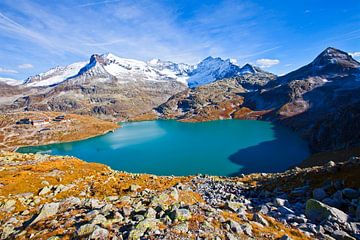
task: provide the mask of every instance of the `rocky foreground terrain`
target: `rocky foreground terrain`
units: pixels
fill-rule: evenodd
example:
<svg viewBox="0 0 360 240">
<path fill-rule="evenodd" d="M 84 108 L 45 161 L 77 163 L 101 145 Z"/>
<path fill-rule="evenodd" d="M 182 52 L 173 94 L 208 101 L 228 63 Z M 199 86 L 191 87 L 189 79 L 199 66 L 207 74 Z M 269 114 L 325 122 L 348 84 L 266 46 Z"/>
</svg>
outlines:
<svg viewBox="0 0 360 240">
<path fill-rule="evenodd" d="M 168 177 L 140 174 L 131 174 L 112 170 L 103 164 L 87 163 L 75 158 L 32 154 L 0 152 L 0 239 L 165 239 L 326 239 L 355 239 L 360 237 L 360 193 L 359 189 L 360 159 L 355 157 L 341 163 L 330 162 L 324 166 L 301 169 L 297 168 L 276 174 L 254 174 L 228 178 L 201 175 L 184 177 Z"/>
</svg>

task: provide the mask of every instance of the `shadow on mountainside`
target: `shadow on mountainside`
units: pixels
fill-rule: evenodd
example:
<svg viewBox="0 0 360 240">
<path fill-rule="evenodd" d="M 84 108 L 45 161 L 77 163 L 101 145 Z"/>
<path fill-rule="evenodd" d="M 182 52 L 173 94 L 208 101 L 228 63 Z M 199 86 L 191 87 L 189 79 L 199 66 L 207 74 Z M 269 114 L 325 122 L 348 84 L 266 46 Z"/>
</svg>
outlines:
<svg viewBox="0 0 360 240">
<path fill-rule="evenodd" d="M 232 174 L 229 176 L 237 176 L 241 174 L 246 174 L 258 172 L 276 172 L 283 171 L 299 163 L 309 156 L 309 153 L 307 145 L 301 138 L 288 129 L 278 126 L 273 126 L 274 136 L 274 140 L 262 142 L 262 143 L 239 150 L 228 157 L 230 161 L 243 167 L 239 171 Z"/>
</svg>

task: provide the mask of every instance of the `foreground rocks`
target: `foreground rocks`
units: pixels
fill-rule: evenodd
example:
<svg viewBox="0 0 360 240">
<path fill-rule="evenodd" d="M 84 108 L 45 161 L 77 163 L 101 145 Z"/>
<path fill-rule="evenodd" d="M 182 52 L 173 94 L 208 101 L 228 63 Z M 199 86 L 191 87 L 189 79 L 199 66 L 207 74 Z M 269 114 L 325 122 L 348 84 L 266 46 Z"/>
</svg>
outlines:
<svg viewBox="0 0 360 240">
<path fill-rule="evenodd" d="M 355 177 L 359 169 L 358 165 L 349 162 L 325 167 L 317 167 L 305 169 L 296 169 L 277 174 L 254 174 L 236 178 L 224 178 L 199 175 L 190 177 L 162 177 L 140 174 L 130 174 L 111 170 L 103 165 L 83 162 L 77 159 L 66 157 L 55 157 L 32 154 L 0 153 L 0 239 L 56 239 L 60 238 L 83 239 L 265 239 L 359 239 L 360 220 L 359 191 Z M 326 193 L 321 195 L 320 200 L 315 190 L 321 188 Z M 338 179 L 346 171 L 353 171 L 343 179 Z"/>
</svg>

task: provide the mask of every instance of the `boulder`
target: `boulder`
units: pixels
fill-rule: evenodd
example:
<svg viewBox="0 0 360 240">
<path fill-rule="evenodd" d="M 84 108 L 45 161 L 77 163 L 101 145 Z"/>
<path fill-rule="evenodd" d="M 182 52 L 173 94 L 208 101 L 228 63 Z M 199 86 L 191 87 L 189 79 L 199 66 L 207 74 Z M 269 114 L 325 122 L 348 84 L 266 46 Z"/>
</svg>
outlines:
<svg viewBox="0 0 360 240">
<path fill-rule="evenodd" d="M 187 209 L 182 208 L 178 209 L 176 207 L 176 209 L 172 211 L 171 216 L 172 219 L 175 220 L 182 221 L 186 221 L 190 219 L 191 217 L 191 212 Z"/>
<path fill-rule="evenodd" d="M 313 190 L 313 198 L 320 201 L 327 197 L 327 194 L 323 188 L 317 188 Z"/>
<path fill-rule="evenodd" d="M 282 238 L 281 236 L 279 240 L 292 240 L 289 236 L 285 234 L 284 236 L 283 234 Z"/>
<path fill-rule="evenodd" d="M 42 188 L 38 194 L 39 195 L 45 195 L 51 191 L 51 186 L 44 186 L 46 187 Z"/>
<path fill-rule="evenodd" d="M 104 223 L 107 221 L 106 217 L 101 214 L 96 215 L 95 217 L 91 222 L 92 224 L 97 225 Z"/>
<path fill-rule="evenodd" d="M 0 209 L 6 211 L 10 212 L 14 209 L 16 202 L 16 200 L 12 199 L 10 199 L 6 201 L 5 202 L 3 205 L 1 205 Z"/>
<path fill-rule="evenodd" d="M 340 222 L 347 222 L 349 218 L 349 216 L 345 213 L 337 208 L 331 207 L 321 202 L 314 199 L 308 199 L 306 203 L 305 213 L 308 218 L 314 221 L 320 222 L 326 219 L 331 216 L 332 217 Z"/>
<path fill-rule="evenodd" d="M 59 209 L 59 203 L 48 203 L 44 204 L 36 218 L 29 224 L 32 225 L 41 220 L 46 219 L 57 214 Z"/>
<path fill-rule="evenodd" d="M 91 234 L 89 238 L 90 239 L 99 240 L 103 240 L 108 239 L 109 231 L 106 229 L 102 228 L 98 227 L 100 228 L 96 228 Z"/>
<path fill-rule="evenodd" d="M 331 234 L 331 236 L 335 238 L 337 240 L 355 240 L 357 239 L 351 236 L 345 232 L 340 230 L 335 230 L 337 231 L 333 231 Z"/>
<path fill-rule="evenodd" d="M 141 186 L 133 184 L 131 184 L 128 190 L 132 192 L 134 192 L 141 188 Z"/>
<path fill-rule="evenodd" d="M 346 188 L 342 190 L 342 192 L 343 196 L 349 199 L 355 199 L 359 197 L 360 195 L 358 191 L 354 189 L 350 188 Z"/>
<path fill-rule="evenodd" d="M 146 212 L 144 216 L 147 218 L 156 218 L 156 215 L 157 213 L 153 208 L 149 207 Z"/>
<path fill-rule="evenodd" d="M 237 212 L 237 210 L 243 206 L 243 204 L 238 202 L 228 201 L 225 204 L 226 208 L 232 211 Z"/>
<path fill-rule="evenodd" d="M 279 198 L 275 198 L 273 202 L 275 206 L 284 206 L 286 204 L 287 200 Z"/>
<path fill-rule="evenodd" d="M 231 220 L 230 220 L 227 222 L 230 228 L 233 232 L 238 234 L 243 233 L 242 227 L 241 226 L 238 222 Z"/>
<path fill-rule="evenodd" d="M 157 225 L 159 221 L 159 220 L 147 218 L 137 224 L 134 229 L 131 230 L 128 237 L 129 240 L 137 240 L 141 238 L 147 230 L 154 231 L 157 229 Z"/>
<path fill-rule="evenodd" d="M 187 233 L 188 231 L 188 223 L 186 222 L 182 222 L 179 224 L 174 226 L 173 228 L 176 232 L 183 233 Z"/>
<path fill-rule="evenodd" d="M 254 213 L 253 217 L 253 221 L 254 221 L 261 224 L 261 225 L 265 226 L 269 226 L 269 224 L 267 220 L 259 214 L 258 213 Z"/>
<path fill-rule="evenodd" d="M 82 237 L 92 234 L 97 227 L 95 224 L 83 224 L 85 225 L 81 225 L 78 229 L 76 233 L 77 233 L 77 236 Z"/>
</svg>

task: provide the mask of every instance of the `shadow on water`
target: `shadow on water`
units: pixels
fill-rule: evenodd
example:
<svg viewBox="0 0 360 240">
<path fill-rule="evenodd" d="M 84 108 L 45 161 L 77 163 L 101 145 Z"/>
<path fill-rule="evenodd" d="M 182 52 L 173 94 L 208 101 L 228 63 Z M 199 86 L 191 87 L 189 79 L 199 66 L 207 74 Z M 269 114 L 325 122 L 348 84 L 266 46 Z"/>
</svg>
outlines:
<svg viewBox="0 0 360 240">
<path fill-rule="evenodd" d="M 299 163 L 309 156 L 309 150 L 306 142 L 293 132 L 286 128 L 274 124 L 272 128 L 274 135 L 274 140 L 266 141 L 256 145 L 245 148 L 243 148 L 232 154 L 227 158 L 234 163 L 241 166 L 241 170 L 229 175 L 232 176 L 237 176 L 241 174 L 246 174 L 258 172 L 263 172 L 267 173 L 285 170 Z M 282 169 L 278 169 L 280 165 Z"/>
</svg>

